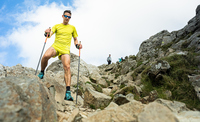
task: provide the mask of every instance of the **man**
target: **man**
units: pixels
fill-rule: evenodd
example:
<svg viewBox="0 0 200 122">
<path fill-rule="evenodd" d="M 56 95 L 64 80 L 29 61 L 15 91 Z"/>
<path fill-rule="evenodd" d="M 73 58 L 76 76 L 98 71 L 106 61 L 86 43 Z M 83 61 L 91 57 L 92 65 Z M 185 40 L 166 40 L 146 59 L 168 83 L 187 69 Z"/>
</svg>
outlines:
<svg viewBox="0 0 200 122">
<path fill-rule="evenodd" d="M 109 54 L 109 57 L 107 59 L 108 65 L 111 64 L 112 59 L 111 58 L 111 54 Z"/>
<path fill-rule="evenodd" d="M 62 19 L 63 17 L 63 22 L 52 27 L 52 31 L 51 29 L 46 29 L 45 31 L 45 35 L 46 37 L 48 33 L 49 34 L 48 38 L 49 38 L 55 33 L 56 33 L 55 37 L 55 41 L 51 47 L 47 49 L 47 50 L 43 56 L 41 62 L 41 71 L 38 76 L 41 80 L 42 79 L 44 75 L 44 71 L 48 63 L 48 61 L 51 57 L 55 57 L 58 56 L 58 57 L 62 62 L 64 70 L 65 76 L 64 74 L 64 78 L 66 85 L 66 94 L 64 99 L 66 100 L 73 101 L 73 97 L 71 95 L 70 89 L 71 81 L 70 62 L 70 52 L 71 40 L 72 36 L 74 40 L 74 45 L 75 45 L 77 49 L 82 49 L 82 45 L 80 44 L 78 44 L 78 38 L 77 40 L 78 35 L 75 27 L 74 26 L 69 24 L 69 20 L 71 19 L 71 12 L 70 10 L 66 10 L 63 12 Z"/>
</svg>

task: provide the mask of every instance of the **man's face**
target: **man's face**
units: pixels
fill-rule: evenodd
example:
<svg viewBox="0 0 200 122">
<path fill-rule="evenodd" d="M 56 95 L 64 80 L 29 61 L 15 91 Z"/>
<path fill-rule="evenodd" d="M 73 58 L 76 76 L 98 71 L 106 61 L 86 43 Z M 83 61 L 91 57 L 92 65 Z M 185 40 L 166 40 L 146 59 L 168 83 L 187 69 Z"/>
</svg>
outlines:
<svg viewBox="0 0 200 122">
<path fill-rule="evenodd" d="M 64 23 L 68 23 L 71 17 L 70 13 L 68 13 L 66 12 L 63 16 L 62 14 L 63 20 Z"/>
</svg>

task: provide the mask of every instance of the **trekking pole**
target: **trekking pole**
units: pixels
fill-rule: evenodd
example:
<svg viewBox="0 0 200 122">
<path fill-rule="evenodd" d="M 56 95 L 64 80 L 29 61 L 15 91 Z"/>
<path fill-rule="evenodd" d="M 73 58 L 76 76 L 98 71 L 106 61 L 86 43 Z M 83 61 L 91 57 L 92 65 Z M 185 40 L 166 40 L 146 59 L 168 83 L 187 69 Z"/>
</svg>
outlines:
<svg viewBox="0 0 200 122">
<path fill-rule="evenodd" d="M 41 59 L 43 53 L 46 43 L 48 37 L 50 33 L 48 35 L 48 32 L 44 43 L 44 44 L 41 54 L 39 60 L 36 70 L 35 74 L 36 76 L 37 72 Z M 50 26 L 49 29 L 51 28 Z"/>
<path fill-rule="evenodd" d="M 79 50 L 79 57 L 78 66 L 78 70 L 77 81 L 77 85 L 76 98 L 76 106 L 77 104 L 77 100 L 78 88 L 79 75 L 79 71 L 80 63 L 80 47 Z M 81 44 L 81 41 L 79 41 L 79 44 Z"/>
</svg>

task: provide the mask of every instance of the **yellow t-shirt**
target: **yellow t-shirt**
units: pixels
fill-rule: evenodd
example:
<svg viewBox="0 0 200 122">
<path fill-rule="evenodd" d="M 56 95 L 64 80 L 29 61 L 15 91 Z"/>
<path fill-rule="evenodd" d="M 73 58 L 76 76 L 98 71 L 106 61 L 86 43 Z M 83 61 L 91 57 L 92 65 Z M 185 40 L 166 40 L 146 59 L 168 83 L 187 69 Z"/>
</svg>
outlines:
<svg viewBox="0 0 200 122">
<path fill-rule="evenodd" d="M 56 33 L 55 38 L 55 40 L 52 46 L 56 51 L 57 53 L 56 57 L 57 56 L 59 56 L 59 60 L 61 55 L 66 54 L 70 54 L 70 49 L 72 36 L 73 38 L 78 37 L 78 35 L 76 29 L 73 25 L 67 24 L 69 25 L 65 25 L 61 23 L 62 24 L 57 24 L 54 26 L 53 26 L 51 31 L 54 33 Z"/>
</svg>

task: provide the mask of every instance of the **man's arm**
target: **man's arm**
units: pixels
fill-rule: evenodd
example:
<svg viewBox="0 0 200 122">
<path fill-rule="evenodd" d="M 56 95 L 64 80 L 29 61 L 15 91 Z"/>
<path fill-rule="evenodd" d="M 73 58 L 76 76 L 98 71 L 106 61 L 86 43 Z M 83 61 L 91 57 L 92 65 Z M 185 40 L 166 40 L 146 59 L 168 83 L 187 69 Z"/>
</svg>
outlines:
<svg viewBox="0 0 200 122">
<path fill-rule="evenodd" d="M 50 36 L 47 38 L 49 38 L 54 34 L 51 30 Z"/>
<path fill-rule="evenodd" d="M 74 42 L 75 48 L 77 44 L 79 48 L 82 49 L 82 44 L 78 44 L 78 40 L 77 37 L 74 37 Z"/>
<path fill-rule="evenodd" d="M 51 30 L 50 28 L 49 28 L 45 30 L 45 33 L 50 33 L 50 36 L 47 37 L 49 38 L 54 34 Z"/>
</svg>

